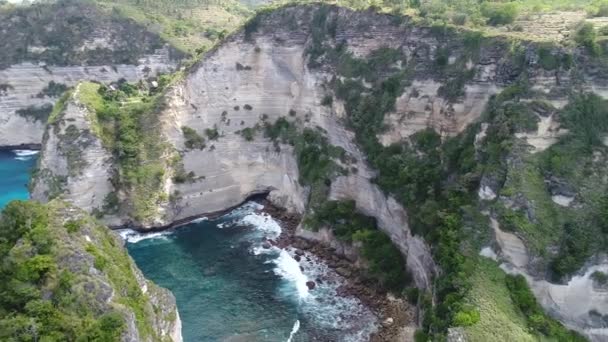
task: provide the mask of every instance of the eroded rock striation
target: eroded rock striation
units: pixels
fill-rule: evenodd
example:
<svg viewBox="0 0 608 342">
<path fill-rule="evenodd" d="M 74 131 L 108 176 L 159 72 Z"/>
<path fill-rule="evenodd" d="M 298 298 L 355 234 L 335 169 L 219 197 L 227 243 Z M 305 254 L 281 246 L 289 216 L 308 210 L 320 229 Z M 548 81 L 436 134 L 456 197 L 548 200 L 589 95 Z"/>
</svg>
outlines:
<svg viewBox="0 0 608 342">
<path fill-rule="evenodd" d="M 593 91 L 605 96 L 608 86 L 605 71 L 584 55 L 577 57 L 583 61 L 576 69 L 564 66 L 548 71 L 538 59 L 538 45 L 523 41 L 515 48 L 509 40 L 500 37 L 482 38 L 471 32 L 460 32 L 416 25 L 405 18 L 333 7 L 322 7 L 325 32 L 318 32 L 320 6 L 291 6 L 259 17 L 209 53 L 182 78 L 170 86 L 163 97 L 163 104 L 146 125 L 166 150 L 154 161 L 163 163 L 166 171 L 157 175 L 151 209 L 145 215 L 133 214 L 130 198 L 135 195 L 133 189 L 116 188 L 107 171 L 121 169 L 115 157 L 90 127 L 87 134 L 91 147 L 81 151 L 87 164 L 74 172 L 59 139 L 72 124 L 81 132 L 87 132 L 91 112 L 78 106 L 77 96 L 64 110 L 64 122 L 47 126 L 48 139 L 42 152 L 39 172 L 34 181 L 34 198 L 48 200 L 51 186 L 45 174 L 67 177 L 55 194 L 90 209 L 98 209 L 105 220 L 113 225 L 130 224 L 144 229 L 164 226 L 208 213 L 218 212 L 238 205 L 252 195 L 267 193 L 272 202 L 293 212 L 305 213 L 315 195 L 301 180 L 303 174 L 294 146 L 266 137 L 263 127 L 282 119 L 289 123 L 319 131 L 331 145 L 341 148 L 348 157 L 348 163 L 339 163 L 346 171 L 334 176 L 328 184 L 328 199 L 355 200 L 358 211 L 377 219 L 378 227 L 387 234 L 404 255 L 418 287 L 429 288 L 437 270 L 428 245 L 409 230 L 407 210 L 374 182 L 377 174 L 363 151 L 352 126 L 347 119 L 350 104 L 337 94 L 336 82 L 356 81 L 361 84 L 360 92 L 374 92 L 374 85 L 367 79 L 389 77 L 389 69 L 407 80 L 396 98 L 393 110 L 387 113 L 379 124 L 385 128 L 375 136 L 382 145 L 406 141 L 415 133 L 431 128 L 445 137 L 457 135 L 480 120 L 493 96 L 518 86 L 525 79 L 535 100 L 548 103 L 552 111 L 539 110 L 533 113 L 542 121 L 535 130 L 517 136 L 521 143 L 533 145 L 535 152 L 543 152 L 565 134 L 553 120 L 555 111 L 566 106 L 571 90 Z M 522 252 L 511 261 L 524 272 L 531 272 L 525 244 L 511 234 L 504 234 L 497 228 L 496 240 L 506 256 L 513 251 Z M 489 171 L 481 175 L 481 200 L 496 200 L 504 183 Z M 568 320 L 568 306 L 551 305 L 543 290 L 534 290 L 544 308 L 554 308 L 555 315 L 581 331 L 581 323 Z M 115 192 L 127 209 L 104 215 L 100 200 Z M 362 67 L 355 59 L 379 61 L 363 78 L 348 67 Z M 475 146 L 487 139 L 487 123 L 475 138 Z M 391 54 L 390 65 L 382 65 L 384 54 Z M 566 53 L 558 49 L 551 52 L 560 57 Z M 331 58 L 340 53 L 338 63 Z M 318 49 L 330 49 L 323 54 Z"/>
<path fill-rule="evenodd" d="M 1 147 L 37 146 L 41 143 L 45 124 L 54 104 L 66 88 L 74 86 L 80 81 L 91 80 L 107 83 L 123 79 L 132 82 L 173 71 L 183 55 L 164 42 L 158 35 L 151 33 L 131 20 L 104 12 L 93 4 L 77 2 L 60 2 L 53 4 L 39 4 L 7 10 L 0 14 L 0 141 Z"/>
</svg>

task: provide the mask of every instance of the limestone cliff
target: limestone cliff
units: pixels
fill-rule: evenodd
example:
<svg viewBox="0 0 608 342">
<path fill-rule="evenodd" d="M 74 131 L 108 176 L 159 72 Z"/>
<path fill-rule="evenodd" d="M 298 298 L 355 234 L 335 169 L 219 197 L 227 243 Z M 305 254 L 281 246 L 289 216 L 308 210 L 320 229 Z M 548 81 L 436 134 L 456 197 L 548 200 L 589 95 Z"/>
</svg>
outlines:
<svg viewBox="0 0 608 342">
<path fill-rule="evenodd" d="M 575 51 L 574 61 L 549 68 L 538 58 L 540 45 L 530 42 L 512 42 L 500 37 L 483 37 L 473 32 L 417 25 L 407 18 L 324 6 L 290 6 L 261 15 L 212 51 L 167 90 L 160 107 L 146 127 L 153 127 L 154 139 L 166 148 L 157 160 L 164 165 L 166 172 L 158 174 L 156 190 L 165 196 L 154 195 L 154 208 L 143 219 L 126 210 L 118 216 L 106 215 L 105 219 L 114 224 L 131 224 L 143 228 L 158 227 L 236 206 L 253 194 L 268 193 L 273 202 L 295 212 L 304 214 L 316 197 L 315 191 L 301 182 L 302 172 L 295 147 L 270 139 L 261 132 L 261 128 L 282 118 L 291 124 L 319 131 L 334 146 L 342 148 L 349 162 L 335 161 L 345 169 L 327 182 L 329 199 L 354 199 L 359 211 L 377 219 L 378 227 L 387 234 L 406 257 L 417 286 L 430 289 L 436 269 L 429 246 L 410 230 L 406 208 L 377 185 L 378 172 L 369 165 L 374 157 L 363 153 L 361 143 L 367 132 L 356 131 L 350 116 L 356 111 L 374 111 L 363 103 L 363 110 L 348 102 L 352 94 L 335 85 L 351 84 L 357 94 L 369 94 L 388 84 L 383 81 L 400 78 L 394 105 L 374 126 L 383 128 L 367 133 L 384 145 L 406 142 L 417 132 L 432 128 L 446 139 L 472 129 L 476 146 L 492 139 L 500 132 L 488 130 L 488 123 L 480 124 L 492 99 L 502 91 L 509 93 L 524 83 L 527 91 L 521 103 L 545 103 L 550 110 L 528 111 L 543 122 L 531 130 L 513 130 L 518 143 L 546 149 L 562 135 L 552 115 L 565 106 L 574 91 L 588 90 L 605 96 L 608 82 L 604 68 L 582 51 Z M 107 196 L 108 186 L 92 186 L 86 175 L 103 175 L 109 168 L 108 164 L 89 162 L 81 171 L 81 177 L 70 178 L 60 194 L 85 206 Z M 489 167 L 472 176 L 481 178 L 479 192 L 481 200 L 495 200 L 504 182 L 504 170 Z M 54 157 L 61 154 L 50 138 L 39 162 L 52 174 L 65 175 L 71 173 Z M 34 182 L 34 196 L 43 200 L 49 186 L 40 176 Z M 566 51 L 554 46 L 550 52 L 558 60 L 568 60 Z M 75 123 L 86 123 L 87 111 L 73 111 Z M 528 257 L 518 259 L 523 272 L 531 272 Z M 120 194 L 127 208 L 134 193 L 127 191 Z M 542 291 L 535 292 L 546 309 L 551 307 Z M 567 317 L 569 308 L 564 306 L 554 314 L 560 318 Z M 75 198 L 70 195 L 83 188 L 91 189 Z M 571 326 L 584 330 L 580 323 L 563 319 Z M 92 156 L 99 145 L 94 144 L 86 156 Z M 121 167 L 111 162 L 115 170 Z"/>
<path fill-rule="evenodd" d="M 95 133 L 96 117 L 85 104 L 80 101 L 81 84 L 72 91 L 66 94 L 66 98 L 58 104 L 54 114 L 50 119 L 44 136 L 41 153 L 44 157 L 39 160 L 35 176 L 32 182 L 32 197 L 46 202 L 60 195 L 78 207 L 91 213 L 104 207 L 107 195 L 115 190 L 110 182 L 112 174 L 112 157 L 109 151 L 102 146 L 101 140 Z"/>
<path fill-rule="evenodd" d="M 133 82 L 175 70 L 177 64 L 183 56 L 157 36 L 128 19 L 110 15 L 85 2 L 64 1 L 51 4 L 39 4 L 0 11 L 0 146 L 39 145 L 42 140 L 44 125 L 52 107 L 66 87 L 71 87 L 84 80 L 94 80 L 107 83 L 123 79 Z"/>
</svg>

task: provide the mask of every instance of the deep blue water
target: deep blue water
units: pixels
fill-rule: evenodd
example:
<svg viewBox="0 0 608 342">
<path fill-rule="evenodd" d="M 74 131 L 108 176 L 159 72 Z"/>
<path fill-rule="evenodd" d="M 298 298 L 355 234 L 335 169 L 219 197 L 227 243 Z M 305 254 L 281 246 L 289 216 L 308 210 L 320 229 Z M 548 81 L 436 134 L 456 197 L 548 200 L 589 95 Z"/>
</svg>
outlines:
<svg viewBox="0 0 608 342">
<path fill-rule="evenodd" d="M 29 181 L 31 169 L 35 166 L 37 154 L 32 151 L 0 151 L 0 208 L 3 208 L 10 201 L 19 199 L 23 200 L 28 199 L 29 195 L 27 185 Z"/>
</svg>

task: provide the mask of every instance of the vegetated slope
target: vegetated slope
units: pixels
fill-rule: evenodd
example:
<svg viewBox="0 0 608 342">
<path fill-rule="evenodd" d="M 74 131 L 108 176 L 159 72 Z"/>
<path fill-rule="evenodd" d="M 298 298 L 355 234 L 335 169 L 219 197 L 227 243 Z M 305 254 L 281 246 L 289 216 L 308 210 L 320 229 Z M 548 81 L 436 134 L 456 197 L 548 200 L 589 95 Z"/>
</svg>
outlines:
<svg viewBox="0 0 608 342">
<path fill-rule="evenodd" d="M 328 232 L 347 242 L 360 242 L 380 280 L 407 285 L 407 276 L 372 262 L 394 253 L 386 237 L 404 254 L 415 285 L 434 293 L 407 291 L 411 300 L 419 302 L 424 318 L 419 338 L 437 338 L 453 327 L 480 340 L 486 330 L 494 336 L 575 340 L 582 338 L 546 315 L 540 307 L 590 337 L 603 338 L 601 317 L 608 313 L 608 305 L 601 295 L 601 272 L 591 278 L 584 262 L 595 264 L 590 271 L 606 269 L 602 260 L 591 258 L 605 250 L 604 236 L 593 222 L 600 222 L 602 209 L 592 201 L 606 186 L 601 163 L 606 150 L 601 140 L 605 133 L 602 97 L 586 93 L 606 94 L 606 68 L 600 54 L 582 39 L 574 49 L 525 41 L 515 41 L 440 25 L 420 25 L 405 17 L 319 5 L 287 7 L 258 15 L 168 88 L 156 109 L 131 115 L 133 102 L 152 107 L 156 94 L 147 86 L 98 87 L 88 117 L 125 130 L 91 130 L 112 154 L 118 198 L 108 197 L 112 190 L 89 191 L 84 200 L 106 198 L 116 206 L 98 209 L 105 219 L 154 227 L 235 206 L 252 194 L 268 192 L 273 202 L 306 216 L 301 229 Z M 546 283 L 558 269 L 563 284 L 577 271 L 586 274 L 573 285 Z M 99 165 L 74 170 L 76 181 L 100 170 Z M 487 283 L 474 282 L 479 266 L 495 276 Z M 590 298 L 585 302 L 569 290 L 582 283 Z M 579 249 L 582 239 L 567 239 L 574 232 L 597 238 Z M 55 193 L 76 202 L 68 184 Z M 534 296 L 522 276 L 506 276 L 498 267 L 526 275 Z M 559 176 L 559 168 L 572 165 L 574 178 Z M 159 146 L 149 151 L 141 142 L 148 138 Z M 43 152 L 41 159 L 53 166 L 54 155 Z M 500 291 L 500 296 L 487 296 L 490 287 Z M 482 252 L 499 263 L 479 259 Z M 544 255 L 536 245 L 555 251 Z M 577 225 L 567 224 L 570 211 Z M 440 270 L 435 274 L 431 254 Z M 372 233 L 376 227 L 385 235 Z"/>
<path fill-rule="evenodd" d="M 158 0 L 141 1 L 131 0 L 94 0 L 95 3 L 109 12 L 132 19 L 152 32 L 156 33 L 173 46 L 188 54 L 199 54 L 212 47 L 214 43 L 241 26 L 243 22 L 254 13 L 249 8 L 235 0 L 220 1 L 216 0 L 184 0 L 180 1 Z"/>
<path fill-rule="evenodd" d="M 0 220 L 0 256 L 2 263 L 0 270 L 0 339 L 14 341 L 67 341 L 80 340 L 103 341 L 181 341 L 181 327 L 173 295 L 168 291 L 146 280 L 128 255 L 119 238 L 106 227 L 93 219 L 83 211 L 65 203 L 56 201 L 44 205 L 34 202 L 13 201 L 3 211 Z"/>
<path fill-rule="evenodd" d="M 106 13 L 90 2 L 74 1 L 60 1 L 55 3 L 36 3 L 29 6 L 6 7 L 0 10 L 0 146 L 39 145 L 44 131 L 44 126 L 54 104 L 66 89 L 83 80 L 94 80 L 102 82 L 110 82 L 124 79 L 134 82 L 147 78 L 155 78 L 158 74 L 174 71 L 185 55 L 171 46 L 159 36 L 132 20 L 116 14 Z"/>
<path fill-rule="evenodd" d="M 138 64 L 140 58 L 146 54 L 152 54 L 166 45 L 165 41 L 155 34 L 133 21 L 115 14 L 107 15 L 89 2 L 75 1 L 61 1 L 54 3 L 40 3 L 27 6 L 20 6 L 0 11 L 0 70 L 22 62 L 44 63 L 49 66 Z"/>
</svg>

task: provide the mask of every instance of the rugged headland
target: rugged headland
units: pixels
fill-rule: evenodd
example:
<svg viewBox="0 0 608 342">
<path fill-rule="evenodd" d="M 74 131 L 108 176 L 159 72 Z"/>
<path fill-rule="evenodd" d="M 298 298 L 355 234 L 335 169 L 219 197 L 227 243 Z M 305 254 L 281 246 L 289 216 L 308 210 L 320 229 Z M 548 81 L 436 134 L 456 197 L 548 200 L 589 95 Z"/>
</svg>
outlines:
<svg viewBox="0 0 608 342">
<path fill-rule="evenodd" d="M 111 231 L 82 210 L 63 202 L 53 201 L 44 205 L 38 203 L 14 201 L 5 208 L 0 223 L 0 255 L 3 261 L 2 272 L 0 323 L 0 338 L 8 340 L 33 340 L 42 337 L 60 340 L 147 341 L 181 341 L 181 325 L 174 298 L 170 292 L 145 279 L 127 253 L 122 241 Z"/>
<path fill-rule="evenodd" d="M 581 338 L 544 313 L 538 305 L 564 324 L 594 340 L 605 340 L 608 305 L 602 276 L 608 267 L 603 257 L 604 239 L 592 240 L 608 222 L 601 214 L 606 201 L 602 192 L 606 189 L 605 100 L 608 88 L 608 67 L 583 47 L 569 49 L 544 43 L 485 36 L 477 32 L 445 26 L 423 26 L 406 17 L 322 5 L 290 6 L 259 14 L 190 69 L 162 82 L 143 82 L 138 86 L 122 82 L 107 86 L 91 82 L 78 84 L 54 107 L 44 134 L 39 166 L 32 183 L 32 197 L 45 202 L 59 197 L 91 212 L 114 228 L 127 225 L 149 230 L 237 206 L 252 195 L 265 194 L 275 205 L 305 216 L 297 234 L 330 244 L 338 240 L 357 246 L 384 284 L 389 284 L 395 275 L 377 264 L 373 246 L 397 246 L 421 295 L 410 296 L 420 305 L 422 333 L 462 335 L 471 340 L 533 340 L 539 336 L 569 340 Z M 405 284 L 407 276 L 398 275 L 396 280 Z"/>
</svg>

